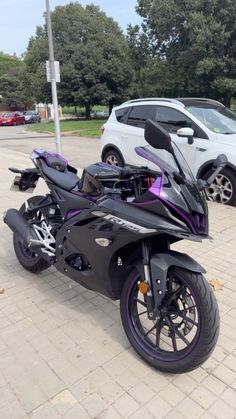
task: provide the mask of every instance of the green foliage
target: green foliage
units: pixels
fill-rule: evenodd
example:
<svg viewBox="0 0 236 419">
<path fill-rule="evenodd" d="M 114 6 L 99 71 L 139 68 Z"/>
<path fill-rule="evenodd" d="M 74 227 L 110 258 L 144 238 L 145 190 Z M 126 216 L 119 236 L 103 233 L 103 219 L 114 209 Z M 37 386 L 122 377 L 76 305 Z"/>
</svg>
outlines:
<svg viewBox="0 0 236 419">
<path fill-rule="evenodd" d="M 0 53 L 0 77 L 10 72 L 13 72 L 20 67 L 21 67 L 22 63 L 22 61 L 21 61 L 17 58 L 16 57 L 7 55 L 1 52 Z"/>
<path fill-rule="evenodd" d="M 32 97 L 31 93 L 28 89 L 27 77 L 24 63 L 19 58 L 13 57 L 0 53 L 0 93 L 2 97 L 1 100 L 10 106 L 11 109 L 17 109 L 25 108 L 32 103 Z"/>
<path fill-rule="evenodd" d="M 236 9 L 234 0 L 138 0 L 137 11 L 143 18 L 142 29 L 136 28 L 138 39 L 142 39 L 142 44 L 148 45 L 141 76 L 140 91 L 161 96 L 206 96 L 221 99 L 228 105 L 230 99 L 236 92 Z M 129 42 L 132 46 L 132 38 L 129 32 Z"/>
<path fill-rule="evenodd" d="M 89 5 L 84 8 L 78 3 L 71 3 L 65 6 L 56 7 L 52 15 L 52 24 L 54 40 L 55 59 L 60 60 L 61 72 L 61 82 L 58 86 L 58 92 L 59 100 L 62 105 L 84 106 L 89 117 L 92 105 L 99 104 L 109 104 L 110 106 L 128 96 L 129 87 L 133 74 L 131 63 L 128 57 L 128 49 L 126 39 L 115 21 L 94 5 Z M 38 100 L 43 101 L 49 101 L 50 95 L 50 85 L 45 82 L 45 61 L 48 55 L 45 27 L 38 27 L 35 38 L 31 38 L 25 58 L 28 71 L 32 74 L 31 83 L 33 89 Z"/>
</svg>

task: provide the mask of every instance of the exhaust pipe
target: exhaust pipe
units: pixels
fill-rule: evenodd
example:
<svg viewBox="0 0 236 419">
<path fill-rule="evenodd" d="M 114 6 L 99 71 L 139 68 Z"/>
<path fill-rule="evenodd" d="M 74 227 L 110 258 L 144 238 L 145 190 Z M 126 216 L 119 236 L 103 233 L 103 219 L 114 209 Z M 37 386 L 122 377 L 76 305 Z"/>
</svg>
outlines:
<svg viewBox="0 0 236 419">
<path fill-rule="evenodd" d="M 6 211 L 3 217 L 3 221 L 8 225 L 11 230 L 19 235 L 23 241 L 29 245 L 30 245 L 31 241 L 34 240 L 38 240 L 38 238 L 32 228 L 30 228 L 27 222 L 23 216 L 21 215 L 19 211 L 13 208 L 11 208 Z"/>
</svg>

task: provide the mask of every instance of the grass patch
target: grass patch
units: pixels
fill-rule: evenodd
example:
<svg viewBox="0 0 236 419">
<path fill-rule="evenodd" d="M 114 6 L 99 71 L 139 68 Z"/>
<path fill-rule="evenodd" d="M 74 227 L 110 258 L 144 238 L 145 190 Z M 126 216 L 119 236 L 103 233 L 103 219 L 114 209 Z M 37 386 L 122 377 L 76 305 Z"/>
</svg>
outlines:
<svg viewBox="0 0 236 419">
<path fill-rule="evenodd" d="M 89 137 L 91 136 L 96 137 L 100 137 L 100 129 L 106 120 L 102 119 L 94 120 L 69 120 L 61 121 L 60 124 L 61 132 L 64 133 L 66 132 L 71 133 L 74 135 Z M 54 126 L 54 122 L 45 123 L 30 125 L 27 128 L 27 130 L 32 131 L 43 133 L 46 132 L 54 133 L 55 131 Z"/>
<path fill-rule="evenodd" d="M 101 133 L 100 132 L 100 128 L 99 130 L 97 129 L 88 129 L 90 130 L 85 130 L 77 131 L 73 132 L 73 135 L 85 137 L 100 137 Z"/>
</svg>

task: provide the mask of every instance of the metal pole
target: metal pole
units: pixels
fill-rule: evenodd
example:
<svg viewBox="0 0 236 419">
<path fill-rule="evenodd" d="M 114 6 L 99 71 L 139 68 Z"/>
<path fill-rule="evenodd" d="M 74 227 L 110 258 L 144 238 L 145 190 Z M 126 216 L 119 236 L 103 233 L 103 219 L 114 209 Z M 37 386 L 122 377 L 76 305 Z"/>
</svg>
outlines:
<svg viewBox="0 0 236 419">
<path fill-rule="evenodd" d="M 50 69 L 51 77 L 52 101 L 53 101 L 54 121 L 55 126 L 56 144 L 56 150 L 60 155 L 61 153 L 61 148 L 60 125 L 59 119 L 58 104 L 57 93 L 56 78 L 54 60 L 53 40 L 52 35 L 51 19 L 50 10 L 49 0 L 46 0 L 46 10 L 47 32 L 48 36 L 49 56 Z"/>
</svg>

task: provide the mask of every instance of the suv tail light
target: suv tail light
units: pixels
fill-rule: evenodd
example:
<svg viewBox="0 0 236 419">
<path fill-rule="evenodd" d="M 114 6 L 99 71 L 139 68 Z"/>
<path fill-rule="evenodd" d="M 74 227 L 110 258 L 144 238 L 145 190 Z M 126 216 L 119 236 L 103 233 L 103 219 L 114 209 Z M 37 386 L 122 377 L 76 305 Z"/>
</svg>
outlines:
<svg viewBox="0 0 236 419">
<path fill-rule="evenodd" d="M 101 136 L 104 132 L 105 130 L 105 127 L 103 125 L 100 129 Z"/>
</svg>

